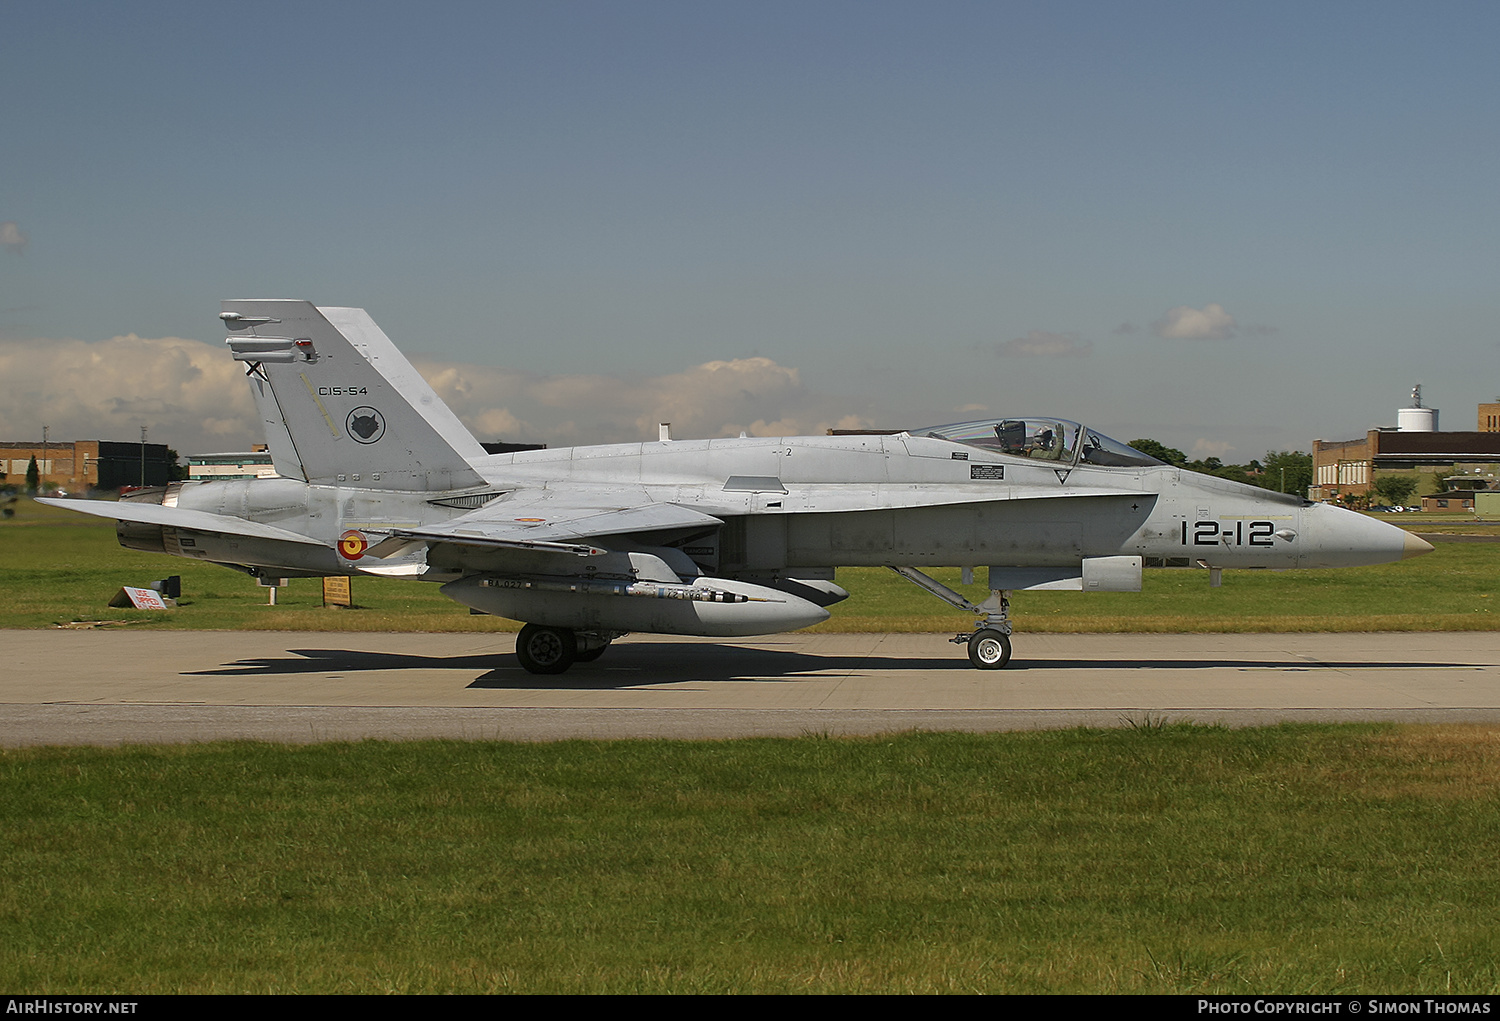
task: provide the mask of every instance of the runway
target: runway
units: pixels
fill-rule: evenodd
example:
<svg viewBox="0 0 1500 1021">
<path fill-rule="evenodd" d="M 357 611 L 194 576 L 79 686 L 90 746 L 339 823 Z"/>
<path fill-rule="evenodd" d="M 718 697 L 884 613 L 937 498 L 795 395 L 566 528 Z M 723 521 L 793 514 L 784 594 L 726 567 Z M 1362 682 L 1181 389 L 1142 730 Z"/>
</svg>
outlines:
<svg viewBox="0 0 1500 1021">
<path fill-rule="evenodd" d="M 1500 635 L 1493 633 L 1160 635 L 1017 635 L 1013 664 L 1003 671 L 976 671 L 946 635 L 794 634 L 728 642 L 656 636 L 622 638 L 599 659 L 553 679 L 526 674 L 515 661 L 513 634 L 73 631 L 0 631 L 0 746 L 145 743 L 246 739 L 299 743 L 335 740 L 445 738 L 549 741 L 574 738 L 713 738 L 880 733 L 915 729 L 982 731 L 1137 725 L 1161 719 L 1241 726 L 1312 720 L 1500 722 Z"/>
</svg>

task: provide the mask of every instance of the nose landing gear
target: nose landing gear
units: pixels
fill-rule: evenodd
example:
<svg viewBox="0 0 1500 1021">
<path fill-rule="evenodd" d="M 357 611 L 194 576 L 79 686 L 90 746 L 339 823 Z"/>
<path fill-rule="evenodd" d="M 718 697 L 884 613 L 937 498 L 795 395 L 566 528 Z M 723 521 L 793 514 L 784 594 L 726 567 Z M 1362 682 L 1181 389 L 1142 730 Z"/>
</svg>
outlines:
<svg viewBox="0 0 1500 1021">
<path fill-rule="evenodd" d="M 982 616 L 971 633 L 957 635 L 949 640 L 956 644 L 967 644 L 970 663 L 977 669 L 1002 669 L 1009 663 L 1012 651 L 1011 638 L 1012 627 L 1008 617 L 1008 591 L 992 590 L 990 596 L 983 604 L 974 604 L 962 595 L 919 571 L 909 567 L 892 567 L 891 569 L 949 604 Z"/>
<path fill-rule="evenodd" d="M 979 669 L 1002 669 L 1008 664 L 1012 651 L 1010 636 L 996 629 L 989 627 L 983 627 L 966 637 L 961 635 L 955 638 L 954 642 L 966 641 L 968 648 L 968 656 L 972 665 Z"/>
</svg>

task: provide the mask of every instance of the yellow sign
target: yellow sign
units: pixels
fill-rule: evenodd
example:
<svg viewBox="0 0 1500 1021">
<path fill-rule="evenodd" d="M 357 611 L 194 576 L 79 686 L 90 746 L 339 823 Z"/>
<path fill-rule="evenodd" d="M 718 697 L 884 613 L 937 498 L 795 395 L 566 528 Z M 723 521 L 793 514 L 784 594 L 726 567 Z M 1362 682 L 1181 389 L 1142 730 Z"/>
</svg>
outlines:
<svg viewBox="0 0 1500 1021">
<path fill-rule="evenodd" d="M 353 607 L 351 578 L 345 576 L 332 576 L 323 578 L 323 606 L 334 606 Z"/>
</svg>

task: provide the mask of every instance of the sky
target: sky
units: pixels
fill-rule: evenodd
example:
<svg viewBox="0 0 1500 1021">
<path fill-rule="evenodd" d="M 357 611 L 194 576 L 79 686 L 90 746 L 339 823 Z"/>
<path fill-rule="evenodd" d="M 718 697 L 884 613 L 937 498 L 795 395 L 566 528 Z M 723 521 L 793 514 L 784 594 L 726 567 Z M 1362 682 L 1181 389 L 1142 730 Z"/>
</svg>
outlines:
<svg viewBox="0 0 1500 1021">
<path fill-rule="evenodd" d="M 1500 5 L 1489 3 L 1296 2 L 664 2 L 120 4 L 9 0 L 0 24 L 0 439 L 138 439 L 140 425 L 184 454 L 245 448 L 262 437 L 216 316 L 221 298 L 296 298 L 366 309 L 482 439 L 575 444 L 649 439 L 669 419 L 677 436 L 807 433 L 833 426 L 901 428 L 1004 415 L 1049 415 L 1082 421 L 1123 441 L 1148 436 L 1197 455 L 1239 462 L 1392 423 L 1416 382 L 1446 429 L 1474 429 L 1475 405 L 1499 395 L 1500 81 Z"/>
</svg>

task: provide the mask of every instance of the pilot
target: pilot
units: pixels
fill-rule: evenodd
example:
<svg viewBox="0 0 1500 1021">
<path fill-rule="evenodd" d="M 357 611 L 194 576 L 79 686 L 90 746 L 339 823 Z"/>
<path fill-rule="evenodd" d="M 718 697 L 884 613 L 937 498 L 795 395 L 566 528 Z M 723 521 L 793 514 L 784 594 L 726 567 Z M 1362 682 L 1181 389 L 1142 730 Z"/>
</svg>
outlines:
<svg viewBox="0 0 1500 1021">
<path fill-rule="evenodd" d="M 1048 459 L 1055 460 L 1060 459 L 1062 451 L 1060 446 L 1055 444 L 1055 435 L 1052 429 L 1043 429 L 1036 435 L 1036 442 L 1031 452 L 1030 456 L 1035 459 Z"/>
</svg>

